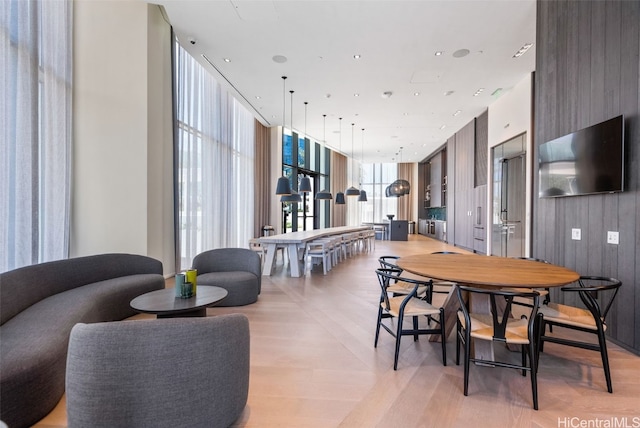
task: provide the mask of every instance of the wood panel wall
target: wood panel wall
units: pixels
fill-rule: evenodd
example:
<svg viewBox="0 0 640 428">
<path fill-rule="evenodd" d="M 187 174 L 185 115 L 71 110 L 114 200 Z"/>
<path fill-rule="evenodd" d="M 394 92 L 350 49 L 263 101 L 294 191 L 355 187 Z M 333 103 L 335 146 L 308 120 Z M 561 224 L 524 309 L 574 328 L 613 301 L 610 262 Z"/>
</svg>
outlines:
<svg viewBox="0 0 640 428">
<path fill-rule="evenodd" d="M 488 110 L 477 117 L 475 124 L 476 128 L 475 133 L 476 134 L 474 155 L 475 157 L 474 180 L 474 185 L 476 186 L 486 185 L 488 181 Z"/>
<path fill-rule="evenodd" d="M 534 153 L 536 157 L 539 144 L 621 114 L 625 117 L 626 171 L 624 193 L 545 199 L 534 198 L 533 255 L 576 270 L 583 275 L 603 275 L 619 278 L 623 284 L 610 316 L 607 334 L 619 344 L 640 353 L 640 92 L 640 1 L 551 1 L 539 0 L 537 4 L 537 20 L 534 127 L 535 131 Z M 606 231 L 620 231 L 620 244 L 616 245 L 606 243 Z M 582 228 L 582 241 L 570 240 L 573 227 Z M 552 298 L 562 300 L 559 292 L 555 290 Z M 535 180 L 534 194 L 537 194 L 537 177 Z"/>
</svg>

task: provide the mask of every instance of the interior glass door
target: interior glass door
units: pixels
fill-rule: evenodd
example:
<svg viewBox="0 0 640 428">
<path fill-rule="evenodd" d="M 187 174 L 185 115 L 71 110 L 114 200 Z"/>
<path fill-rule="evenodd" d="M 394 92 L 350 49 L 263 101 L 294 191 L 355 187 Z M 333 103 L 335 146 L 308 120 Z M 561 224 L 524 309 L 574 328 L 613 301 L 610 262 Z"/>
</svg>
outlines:
<svg viewBox="0 0 640 428">
<path fill-rule="evenodd" d="M 492 149 L 493 171 L 493 210 L 492 233 L 492 255 L 507 257 L 521 257 L 525 255 L 525 225 L 526 197 L 526 157 L 523 134 Z"/>
</svg>

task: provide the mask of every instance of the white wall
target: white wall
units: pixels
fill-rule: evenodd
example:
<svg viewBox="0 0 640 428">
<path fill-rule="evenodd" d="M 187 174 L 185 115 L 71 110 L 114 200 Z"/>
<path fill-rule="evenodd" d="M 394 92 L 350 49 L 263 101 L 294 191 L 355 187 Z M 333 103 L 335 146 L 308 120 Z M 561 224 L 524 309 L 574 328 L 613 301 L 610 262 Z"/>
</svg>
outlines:
<svg viewBox="0 0 640 428">
<path fill-rule="evenodd" d="M 170 71 L 162 67 L 169 61 L 168 54 L 159 52 L 164 39 L 169 44 L 169 27 L 160 17 L 157 7 L 136 1 L 101 1 L 75 0 L 74 5 L 74 94 L 73 102 L 74 155 L 70 256 L 78 256 L 108 252 L 125 252 L 148 255 L 163 261 L 165 273 L 174 272 L 172 186 L 168 184 L 172 179 L 171 154 L 171 100 Z"/>
<path fill-rule="evenodd" d="M 525 242 L 526 256 L 530 256 L 531 230 L 532 170 L 533 140 L 532 128 L 533 124 L 532 107 L 532 93 L 533 75 L 529 74 L 524 79 L 489 106 L 488 113 L 488 193 L 487 207 L 489 208 L 487 230 L 488 254 L 491 254 L 492 242 L 491 226 L 493 214 L 493 177 L 493 169 L 491 153 L 492 148 L 511 139 L 516 136 L 525 133 L 526 145 L 526 193 Z"/>
</svg>

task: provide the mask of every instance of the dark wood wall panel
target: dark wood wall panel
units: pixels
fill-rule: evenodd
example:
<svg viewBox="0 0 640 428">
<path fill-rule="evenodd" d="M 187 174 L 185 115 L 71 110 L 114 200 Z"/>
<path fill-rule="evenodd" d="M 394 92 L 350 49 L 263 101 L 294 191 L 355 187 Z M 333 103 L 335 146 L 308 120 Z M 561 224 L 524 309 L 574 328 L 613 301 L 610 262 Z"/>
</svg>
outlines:
<svg viewBox="0 0 640 428">
<path fill-rule="evenodd" d="M 475 150 L 474 154 L 475 158 L 474 179 L 476 187 L 487 184 L 488 176 L 488 110 L 476 118 L 476 129 Z"/>
<path fill-rule="evenodd" d="M 640 1 L 610 1 L 539 0 L 537 4 L 537 26 L 534 113 L 535 157 L 539 144 L 621 114 L 625 115 L 626 172 L 624 193 L 548 199 L 534 199 L 533 214 L 533 255 L 575 269 L 582 274 L 614 276 L 624 282 L 609 321 L 608 335 L 621 344 L 640 353 L 640 309 L 640 252 Z M 606 231 L 620 231 L 620 245 L 606 244 Z M 571 230 L 574 226 L 582 229 L 582 241 L 571 240 Z M 553 290 L 552 298 L 562 299 L 558 290 Z M 534 185 L 537 194 L 537 179 Z"/>
</svg>

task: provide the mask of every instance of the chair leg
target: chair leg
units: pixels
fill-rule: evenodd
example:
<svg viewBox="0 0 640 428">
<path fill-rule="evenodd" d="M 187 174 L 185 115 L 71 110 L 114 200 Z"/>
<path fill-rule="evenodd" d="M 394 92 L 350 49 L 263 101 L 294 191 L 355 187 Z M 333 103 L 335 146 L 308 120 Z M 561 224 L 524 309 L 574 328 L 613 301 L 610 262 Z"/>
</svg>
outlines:
<svg viewBox="0 0 640 428">
<path fill-rule="evenodd" d="M 465 328 L 464 335 L 465 333 L 464 344 L 464 395 L 467 396 L 468 394 L 469 372 L 470 360 L 470 342 L 471 340 L 470 335 Z"/>
<path fill-rule="evenodd" d="M 526 356 L 527 348 L 525 345 L 521 345 L 521 362 L 522 367 L 525 367 L 526 367 Z M 523 368 L 522 371 L 522 376 L 525 377 L 526 377 L 526 370 Z"/>
<path fill-rule="evenodd" d="M 418 317 L 414 316 L 412 320 L 413 322 L 413 329 L 415 333 L 414 334 L 414 342 L 419 340 L 418 333 L 417 335 L 418 325 Z"/>
<path fill-rule="evenodd" d="M 444 324 L 445 326 L 444 317 L 444 309 L 440 307 L 440 317 L 439 321 L 440 327 L 441 341 L 442 347 L 443 365 L 446 366 L 446 340 L 445 331 Z"/>
<path fill-rule="evenodd" d="M 606 340 L 603 329 L 598 329 L 598 337 L 601 356 L 607 385 L 607 389 L 609 393 L 612 393 L 612 384 L 608 359 L 608 354 L 606 344 Z"/>
<path fill-rule="evenodd" d="M 397 370 L 397 366 L 399 355 L 400 346 L 402 334 L 403 318 L 404 317 L 398 317 L 397 321 L 398 323 L 396 335 L 396 343 L 394 359 L 394 370 Z"/>
<path fill-rule="evenodd" d="M 459 319 L 457 319 L 456 322 L 456 365 L 459 365 L 460 361 L 460 343 L 461 325 Z"/>
<path fill-rule="evenodd" d="M 534 410 L 538 410 L 538 404 L 537 381 L 537 365 L 535 353 L 536 353 L 535 348 L 535 341 L 531 341 L 528 347 L 529 358 L 530 362 L 531 374 L 530 372 L 532 390 L 533 406 Z"/>
<path fill-rule="evenodd" d="M 382 307 L 379 305 L 378 304 L 379 308 L 377 321 L 376 330 L 374 344 L 374 348 L 378 347 L 377 346 L 379 335 L 382 317 Z"/>
</svg>

